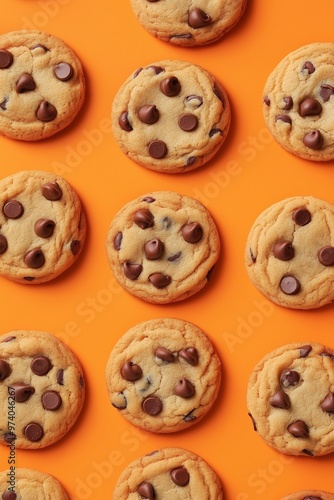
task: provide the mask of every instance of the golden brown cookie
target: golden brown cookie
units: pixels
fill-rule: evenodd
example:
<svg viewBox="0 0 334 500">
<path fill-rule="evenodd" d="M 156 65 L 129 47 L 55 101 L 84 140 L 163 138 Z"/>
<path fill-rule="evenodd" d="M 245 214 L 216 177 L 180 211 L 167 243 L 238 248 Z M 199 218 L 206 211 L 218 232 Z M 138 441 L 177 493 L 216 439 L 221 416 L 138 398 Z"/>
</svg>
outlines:
<svg viewBox="0 0 334 500">
<path fill-rule="evenodd" d="M 334 500 L 334 494 L 332 493 L 327 492 L 318 490 L 305 490 L 303 491 L 299 491 L 284 497 L 280 500 Z"/>
<path fill-rule="evenodd" d="M 30 469 L 22 468 L 15 468 L 0 472 L 0 495 L 2 500 L 69 500 L 69 497 L 57 479 L 51 475 Z"/>
</svg>

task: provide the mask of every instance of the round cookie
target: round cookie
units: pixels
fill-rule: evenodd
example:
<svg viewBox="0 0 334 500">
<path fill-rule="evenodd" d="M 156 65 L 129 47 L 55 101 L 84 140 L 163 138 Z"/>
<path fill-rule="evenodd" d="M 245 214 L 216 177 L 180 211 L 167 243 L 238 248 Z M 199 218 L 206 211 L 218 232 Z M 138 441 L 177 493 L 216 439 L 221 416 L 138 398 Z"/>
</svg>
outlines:
<svg viewBox="0 0 334 500">
<path fill-rule="evenodd" d="M 305 491 L 300 491 L 289 495 L 282 498 L 282 500 L 334 500 L 334 494 L 332 493 L 327 492 L 318 490 L 303 490 Z"/>
<path fill-rule="evenodd" d="M 137 459 L 127 466 L 120 476 L 114 490 L 112 498 L 115 500 L 122 499 L 134 500 L 138 498 L 157 499 L 162 500 L 195 499 L 200 497 L 201 500 L 223 500 L 223 494 L 220 480 L 211 467 L 202 458 L 187 450 L 179 448 L 164 448 Z"/>
<path fill-rule="evenodd" d="M 85 80 L 81 63 L 71 48 L 66 45 L 62 40 L 52 35 L 32 30 L 19 30 L 0 35 L 0 134 L 10 138 L 28 141 L 33 141 L 46 138 L 60 131 L 70 124 L 79 111 L 83 103 L 85 95 Z"/>
<path fill-rule="evenodd" d="M 334 43 L 313 43 L 301 47 L 286 56 L 271 73 L 265 85 L 263 95 L 263 110 L 265 120 L 270 131 L 281 146 L 290 152 L 304 159 L 319 161 L 326 161 L 334 159 L 334 121 L 332 109 L 333 105 L 334 83 Z"/>
<path fill-rule="evenodd" d="M 86 230 L 86 219 L 79 198 L 68 182 L 59 176 L 48 172 L 34 171 L 22 171 L 0 180 L 0 275 L 20 283 L 29 284 L 36 284 L 48 281 L 58 276 L 71 266 L 80 254 L 85 240 Z"/>
<path fill-rule="evenodd" d="M 280 347 L 268 354 L 256 365 L 249 379 L 247 390 L 247 403 L 249 414 L 252 419 L 254 428 L 267 444 L 280 452 L 291 455 L 318 456 L 334 452 L 334 350 L 318 343 L 295 343 Z"/>
<path fill-rule="evenodd" d="M 141 196 L 125 205 L 117 214 L 111 223 L 107 237 L 107 251 L 109 262 L 115 277 L 119 284 L 130 293 L 149 302 L 161 304 L 174 302 L 185 299 L 202 289 L 210 278 L 212 269 L 219 257 L 220 245 L 219 235 L 215 223 L 206 208 L 195 199 L 168 191 L 159 191 Z"/>
<path fill-rule="evenodd" d="M 165 318 L 143 322 L 132 328 L 120 338 L 110 354 L 106 370 L 107 385 L 112 405 L 119 410 L 124 417 L 136 426 L 152 432 L 168 433 L 182 430 L 200 421 L 208 412 L 214 403 L 219 391 L 221 376 L 221 365 L 218 355 L 206 334 L 192 323 L 177 319 Z"/>
<path fill-rule="evenodd" d="M 15 468 L 15 474 L 9 470 L 0 472 L 0 498 L 3 500 L 26 500 L 30 499 L 47 500 L 69 500 L 69 497 L 57 479 L 51 475 L 30 469 L 22 468 Z"/>
<path fill-rule="evenodd" d="M 17 330 L 0 336 L 0 404 L 3 410 L 0 415 L 0 443 L 8 446 L 15 441 L 15 447 L 31 449 L 43 448 L 54 443 L 63 437 L 75 423 L 82 409 L 85 394 L 83 373 L 79 362 L 70 349 L 54 336 L 45 332 L 33 331 L 21 331 Z"/>
<path fill-rule="evenodd" d="M 334 297 L 334 206 L 327 202 L 310 196 L 296 196 L 277 202 L 268 208 L 257 218 L 252 227 L 247 240 L 245 258 L 248 275 L 256 288 L 274 302 L 282 306 L 298 309 L 306 309 L 317 308 L 333 301 Z"/>
<path fill-rule="evenodd" d="M 163 0 L 130 0 L 133 11 L 143 27 L 156 37 L 164 41 L 176 45 L 189 47 L 207 44 L 218 40 L 237 24 L 243 13 L 246 5 L 246 0 L 217 0 L 214 2 L 208 2 L 205 0 L 196 0 L 196 2 L 188 0 L 170 0 L 167 2 Z"/>
<path fill-rule="evenodd" d="M 122 85 L 115 97 L 112 108 L 112 126 L 114 136 L 122 151 L 134 161 L 147 168 L 167 173 L 180 173 L 189 171 L 200 167 L 214 156 L 225 141 L 230 125 L 230 106 L 225 90 L 207 70 L 188 62 L 176 60 L 163 60 L 138 69 Z"/>
</svg>

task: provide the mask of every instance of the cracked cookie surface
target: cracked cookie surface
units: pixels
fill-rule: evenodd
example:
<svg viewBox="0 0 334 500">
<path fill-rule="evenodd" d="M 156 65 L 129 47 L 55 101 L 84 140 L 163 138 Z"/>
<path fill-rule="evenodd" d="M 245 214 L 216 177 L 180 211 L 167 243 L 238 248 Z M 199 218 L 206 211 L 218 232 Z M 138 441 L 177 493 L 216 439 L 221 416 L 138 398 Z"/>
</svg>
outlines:
<svg viewBox="0 0 334 500">
<path fill-rule="evenodd" d="M 229 129 L 231 112 L 227 94 L 219 82 L 206 70 L 189 62 L 174 60 L 163 60 L 138 69 L 127 79 L 116 94 L 112 108 L 112 124 L 114 136 L 122 151 L 134 161 L 147 168 L 168 173 L 179 173 L 196 169 L 211 159 L 219 150 L 226 138 Z"/>
<path fill-rule="evenodd" d="M 108 391 L 112 405 L 119 410 L 124 417 L 136 426 L 153 432 L 168 433 L 182 430 L 200 421 L 210 410 L 218 394 L 221 378 L 221 366 L 219 358 L 212 344 L 206 334 L 194 324 L 176 319 L 167 318 L 146 321 L 132 328 L 120 338 L 111 353 L 107 364 L 106 375 Z"/>
<path fill-rule="evenodd" d="M 0 472 L 0 498 L 4 500 L 26 500 L 30 499 L 43 500 L 69 500 L 69 497 L 57 479 L 51 475 L 30 469 L 22 468 L 15 468 L 15 480 L 12 481 L 15 485 L 15 490 L 6 489 L 6 485 L 10 478 L 10 470 Z"/>
<path fill-rule="evenodd" d="M 297 492 L 294 493 L 289 495 L 282 498 L 282 500 L 334 500 L 334 495 L 333 493 L 317 490 L 306 490 Z"/>
<path fill-rule="evenodd" d="M 70 349 L 54 336 L 45 332 L 16 330 L 0 336 L 0 404 L 3 409 L 0 415 L 0 443 L 7 446 L 15 441 L 16 448 L 43 448 L 52 444 L 59 440 L 71 429 L 78 417 L 83 405 L 85 392 L 83 372 L 79 362 Z"/>
<path fill-rule="evenodd" d="M 151 303 L 169 303 L 185 299 L 202 289 L 209 280 L 213 266 L 218 260 L 220 248 L 219 236 L 215 223 L 206 208 L 195 199 L 168 191 L 147 193 L 130 202 L 121 209 L 111 223 L 107 237 L 107 252 L 110 265 L 117 281 L 128 292 Z"/>
<path fill-rule="evenodd" d="M 277 202 L 260 214 L 251 228 L 247 241 L 245 254 L 246 268 L 252 283 L 265 295 L 274 302 L 285 307 L 300 309 L 310 309 L 323 306 L 333 301 L 334 297 L 334 206 L 327 202 L 310 196 L 296 196 Z"/>
<path fill-rule="evenodd" d="M 71 123 L 79 111 L 83 103 L 85 95 L 85 82 L 83 70 L 81 63 L 71 48 L 60 39 L 52 35 L 32 30 L 20 30 L 0 35 L 0 133 L 10 138 L 28 141 L 33 141 L 46 138 L 53 135 L 63 129 Z"/>
<path fill-rule="evenodd" d="M 254 428 L 268 445 L 281 452 L 291 455 L 318 456 L 334 452 L 334 350 L 318 343 L 295 343 L 280 347 L 268 354 L 256 365 L 249 379 L 247 390 L 247 404 L 249 413 L 252 419 Z"/>
<path fill-rule="evenodd" d="M 263 111 L 265 120 L 270 131 L 281 146 L 290 152 L 304 159 L 319 161 L 326 161 L 334 159 L 334 120 L 333 116 L 334 98 L 334 43 L 313 43 L 301 47 L 287 55 L 270 74 L 264 88 L 263 95 Z"/>
<path fill-rule="evenodd" d="M 135 460 L 125 468 L 118 480 L 113 493 L 113 499 L 126 498 L 130 500 L 141 498 L 165 500 L 198 499 L 200 494 L 201 500 L 223 500 L 223 493 L 221 483 L 219 478 L 209 464 L 197 455 L 187 450 L 179 448 L 163 448 Z"/>
</svg>

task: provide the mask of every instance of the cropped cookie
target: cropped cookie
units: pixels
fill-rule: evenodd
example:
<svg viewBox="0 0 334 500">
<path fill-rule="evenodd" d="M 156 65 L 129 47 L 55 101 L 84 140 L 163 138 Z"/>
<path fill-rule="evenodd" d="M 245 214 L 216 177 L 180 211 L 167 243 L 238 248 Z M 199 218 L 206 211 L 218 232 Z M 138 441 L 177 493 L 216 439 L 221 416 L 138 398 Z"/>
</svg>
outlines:
<svg viewBox="0 0 334 500">
<path fill-rule="evenodd" d="M 245 259 L 248 274 L 255 287 L 274 302 L 282 306 L 298 309 L 306 309 L 317 308 L 333 301 L 334 297 L 334 206 L 327 202 L 310 196 L 296 196 L 277 202 L 263 212 L 255 221 L 250 231 L 247 241 Z"/>
<path fill-rule="evenodd" d="M 271 73 L 264 87 L 263 109 L 264 117 L 270 131 L 281 146 L 290 152 L 304 159 L 319 161 L 326 161 L 334 159 L 334 119 L 333 115 L 334 97 L 334 43 L 313 43 L 297 49 L 286 56 Z"/>
<path fill-rule="evenodd" d="M 202 458 L 187 450 L 179 448 L 164 448 L 137 459 L 127 466 L 119 478 L 114 490 L 112 498 L 116 500 L 121 499 L 135 499 L 140 498 L 166 500 L 191 499 L 212 500 L 223 500 L 223 494 L 220 480 L 211 467 Z"/>
<path fill-rule="evenodd" d="M 246 5 L 246 0 L 217 0 L 214 2 L 208 2 L 204 0 L 197 0 L 193 2 L 189 0 L 171 0 L 167 2 L 160 0 L 130 0 L 133 11 L 143 27 L 156 37 L 162 40 L 176 45 L 188 47 L 202 45 L 214 42 L 220 38 L 237 24 L 243 13 Z"/>
<path fill-rule="evenodd" d="M 255 429 L 268 445 L 280 452 L 293 455 L 319 456 L 334 452 L 334 350 L 318 343 L 295 343 L 280 347 L 268 354 L 256 365 L 249 379 L 247 391 L 247 406 Z"/>
<path fill-rule="evenodd" d="M 170 303 L 185 299 L 202 289 L 210 278 L 212 269 L 219 257 L 220 245 L 219 235 L 215 223 L 206 208 L 195 199 L 168 191 L 159 191 L 141 196 L 125 205 L 114 218 L 110 226 L 107 238 L 107 252 L 110 265 L 117 281 L 128 292 L 151 303 Z"/>
<path fill-rule="evenodd" d="M 153 432 L 168 433 L 182 430 L 196 423 L 206 415 L 212 406 L 218 394 L 221 378 L 221 365 L 218 355 L 206 334 L 194 324 L 177 319 L 165 318 L 143 322 L 132 328 L 120 338 L 112 351 L 107 364 L 106 373 L 107 385 L 112 405 L 119 410 L 124 417 L 136 426 Z"/>
<path fill-rule="evenodd" d="M 83 373 L 79 362 L 70 349 L 54 336 L 45 332 L 20 330 L 0 336 L 0 403 L 3 410 L 0 415 L 0 443 L 8 446 L 14 442 L 16 448 L 43 448 L 54 443 L 63 437 L 71 429 L 78 417 L 82 408 L 85 394 Z"/>
<path fill-rule="evenodd" d="M 297 492 L 287 496 L 283 497 L 282 500 L 334 500 L 334 494 L 332 493 L 327 492 L 318 490 L 307 490 L 303 491 Z"/>
<path fill-rule="evenodd" d="M 81 63 L 71 48 L 60 39 L 52 35 L 32 30 L 19 30 L 0 35 L 0 134 L 10 138 L 28 141 L 33 141 L 46 138 L 60 131 L 70 124 L 79 111 L 84 101 L 85 93 L 85 80 Z"/>
<path fill-rule="evenodd" d="M 230 126 L 230 106 L 226 92 L 209 72 L 198 66 L 185 61 L 171 60 L 164 60 L 138 69 L 129 77 L 121 87 L 115 97 L 112 108 L 112 126 L 114 136 L 122 151 L 133 160 L 146 168 L 167 173 L 179 173 L 192 170 L 201 166 L 213 157 L 225 141 Z"/>
<path fill-rule="evenodd" d="M 5 471 L 0 472 L 0 495 L 2 500 L 27 500 L 31 499 L 40 500 L 69 500 L 69 497 L 57 479 L 51 475 L 30 469 L 22 468 L 15 468 L 15 471 L 9 469 Z"/>
<path fill-rule="evenodd" d="M 78 196 L 66 180 L 52 173 L 37 171 L 22 171 L 0 180 L 0 275 L 20 283 L 36 284 L 48 281 L 58 276 L 71 266 L 80 254 L 85 240 L 86 230 L 86 220 Z"/>
</svg>

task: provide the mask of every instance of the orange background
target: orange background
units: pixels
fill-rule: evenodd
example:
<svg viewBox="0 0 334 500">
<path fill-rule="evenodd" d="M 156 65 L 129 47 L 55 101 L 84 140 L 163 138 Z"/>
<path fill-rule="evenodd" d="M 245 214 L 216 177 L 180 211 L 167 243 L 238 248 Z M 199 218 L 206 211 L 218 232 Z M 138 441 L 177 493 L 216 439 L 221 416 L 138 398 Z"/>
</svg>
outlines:
<svg viewBox="0 0 334 500">
<path fill-rule="evenodd" d="M 1 334 L 16 329 L 32 329 L 49 331 L 65 341 L 83 363 L 87 384 L 87 397 L 83 412 L 76 425 L 59 443 L 43 450 L 17 451 L 17 466 L 34 468 L 54 474 L 64 485 L 72 499 L 109 499 L 122 468 L 137 457 L 160 447 L 181 446 L 199 454 L 212 465 L 221 478 L 226 500 L 276 499 L 298 489 L 315 488 L 334 491 L 333 455 L 320 458 L 290 457 L 276 452 L 267 446 L 253 430 L 246 408 L 245 395 L 248 378 L 255 364 L 270 350 L 293 341 L 319 341 L 334 348 L 332 306 L 315 311 L 288 310 L 270 303 L 251 285 L 245 272 L 243 254 L 248 231 L 257 215 L 270 204 L 292 195 L 312 195 L 334 203 L 334 162 L 319 164 L 299 159 L 284 151 L 269 135 L 262 117 L 262 89 L 269 73 L 287 53 L 307 43 L 333 40 L 334 1 L 330 0 L 315 3 L 302 0 L 249 0 L 244 16 L 237 26 L 216 44 L 200 48 L 181 49 L 157 40 L 144 30 L 133 15 L 128 0 L 1 0 L 1 33 L 25 28 L 42 30 L 63 38 L 75 51 L 83 63 L 89 89 L 84 108 L 70 128 L 47 140 L 29 144 L 0 137 L 1 177 L 26 169 L 47 170 L 64 176 L 79 193 L 88 216 L 89 232 L 86 246 L 76 266 L 58 279 L 45 285 L 25 286 L 0 278 L 1 316 Z M 112 101 L 120 85 L 136 68 L 163 59 L 181 59 L 200 64 L 216 76 L 228 92 L 232 108 L 232 124 L 228 138 L 219 154 L 203 168 L 181 175 L 155 173 L 137 165 L 122 154 L 111 134 L 110 113 Z M 166 316 L 192 321 L 208 333 L 219 352 L 223 367 L 223 383 L 219 398 L 209 416 L 187 431 L 170 435 L 155 435 L 138 430 L 126 421 L 109 403 L 104 376 L 106 362 L 113 346 L 125 331 L 141 321 Z M 111 219 L 125 203 L 138 196 L 154 190 L 172 190 L 197 198 L 207 206 L 218 225 L 222 242 L 222 254 L 209 285 L 197 295 L 176 305 L 157 306 L 145 303 L 123 291 L 115 282 L 106 258 L 105 239 Z M 0 447 L 1 470 L 7 467 L 8 449 Z"/>
</svg>

